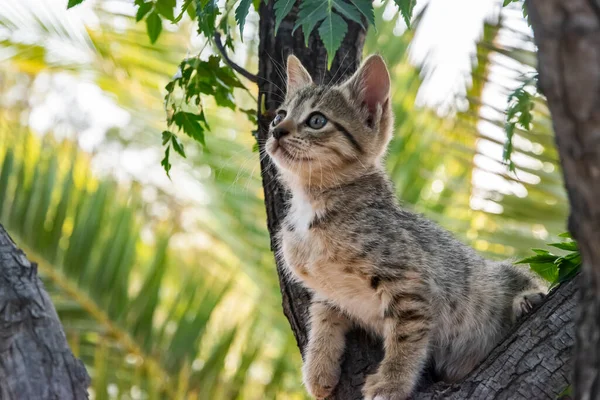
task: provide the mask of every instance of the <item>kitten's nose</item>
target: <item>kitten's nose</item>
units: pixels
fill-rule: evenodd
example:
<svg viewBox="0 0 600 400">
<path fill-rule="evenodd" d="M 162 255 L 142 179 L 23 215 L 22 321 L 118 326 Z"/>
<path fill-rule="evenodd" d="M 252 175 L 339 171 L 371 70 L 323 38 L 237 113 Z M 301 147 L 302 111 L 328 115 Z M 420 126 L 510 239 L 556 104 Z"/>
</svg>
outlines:
<svg viewBox="0 0 600 400">
<path fill-rule="evenodd" d="M 278 128 L 273 129 L 272 134 L 274 138 L 279 140 L 280 139 L 284 136 L 290 133 L 289 132 L 286 128 L 280 127 L 276 127 Z"/>
</svg>

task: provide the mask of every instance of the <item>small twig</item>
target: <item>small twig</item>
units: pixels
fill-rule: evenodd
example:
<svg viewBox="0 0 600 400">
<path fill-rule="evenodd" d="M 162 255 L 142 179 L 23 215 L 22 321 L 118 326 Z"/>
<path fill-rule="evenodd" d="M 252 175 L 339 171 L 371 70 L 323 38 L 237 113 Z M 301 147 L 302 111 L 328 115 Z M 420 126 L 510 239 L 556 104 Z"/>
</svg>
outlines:
<svg viewBox="0 0 600 400">
<path fill-rule="evenodd" d="M 251 73 L 237 64 L 228 57 L 226 50 L 221 41 L 221 34 L 217 31 L 213 35 L 214 41 L 216 46 L 223 58 L 226 63 L 234 70 L 243 76 L 247 79 L 255 83 L 259 82 L 258 81 L 258 76 Z"/>
</svg>

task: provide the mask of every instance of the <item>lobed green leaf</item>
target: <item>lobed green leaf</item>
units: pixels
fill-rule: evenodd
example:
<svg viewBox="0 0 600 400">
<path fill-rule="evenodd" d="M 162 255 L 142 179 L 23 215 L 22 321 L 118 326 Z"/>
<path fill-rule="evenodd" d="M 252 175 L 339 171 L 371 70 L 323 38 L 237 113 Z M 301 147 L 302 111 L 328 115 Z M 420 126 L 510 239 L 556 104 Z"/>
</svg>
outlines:
<svg viewBox="0 0 600 400">
<path fill-rule="evenodd" d="M 238 6 L 235 11 L 235 19 L 240 29 L 240 38 L 243 42 L 243 32 L 245 24 L 245 21 L 252 3 L 252 0 L 241 0 Z"/>
<path fill-rule="evenodd" d="M 349 2 L 355 6 L 365 17 L 370 24 L 375 28 L 375 18 L 373 5 L 372 1 L 368 0 L 349 0 Z"/>
<path fill-rule="evenodd" d="M 174 22 L 175 19 L 174 14 L 174 9 L 176 5 L 176 0 L 157 0 L 155 6 L 158 13 L 170 21 Z"/>
<path fill-rule="evenodd" d="M 412 17 L 415 5 L 416 5 L 416 0 L 394 0 L 397 5 L 402 16 L 407 26 L 410 27 L 411 25 Z"/>
<path fill-rule="evenodd" d="M 165 150 L 164 157 L 161 161 L 161 163 L 160 163 L 170 180 L 170 171 L 172 166 L 169 161 L 169 158 L 170 146 L 166 146 L 168 147 Z"/>
<path fill-rule="evenodd" d="M 77 5 L 82 3 L 85 0 L 69 0 L 67 5 L 67 9 L 69 9 Z"/>
<path fill-rule="evenodd" d="M 202 117 L 193 113 L 180 111 L 173 115 L 173 122 L 189 136 L 200 143 L 205 146 L 204 134 L 204 130 L 200 123 Z"/>
<path fill-rule="evenodd" d="M 547 245 L 558 248 L 563 250 L 570 251 L 578 251 L 578 247 L 576 242 L 572 241 L 568 242 L 552 243 Z"/>
<path fill-rule="evenodd" d="M 153 11 L 146 19 L 147 28 L 147 32 L 151 43 L 154 44 L 157 40 L 162 30 L 162 21 L 160 17 L 157 12 Z"/>
<path fill-rule="evenodd" d="M 207 38 L 212 38 L 215 29 L 216 23 L 216 17 L 221 14 L 218 8 L 217 0 L 195 0 L 196 15 L 197 19 L 198 27 L 198 33 L 203 35 Z"/>
<path fill-rule="evenodd" d="M 162 134 L 162 145 L 166 145 L 170 140 L 173 135 L 170 131 L 163 131 Z"/>
<path fill-rule="evenodd" d="M 137 22 L 141 21 L 144 17 L 152 8 L 152 3 L 148 2 L 141 2 L 136 13 L 136 22 Z"/>
<path fill-rule="evenodd" d="M 184 158 L 186 158 L 186 155 L 184 150 L 184 146 L 176 135 L 172 135 L 171 137 L 171 141 L 173 146 L 173 149 Z"/>
<path fill-rule="evenodd" d="M 323 42 L 328 54 L 328 67 L 331 67 L 335 55 L 340 46 L 343 39 L 347 32 L 348 27 L 346 22 L 337 14 L 330 12 L 321 25 L 318 31 L 320 37 Z"/>
<path fill-rule="evenodd" d="M 280 25 L 282 21 L 289 13 L 295 4 L 295 0 L 275 0 L 274 7 L 275 18 L 276 22 L 275 27 L 275 34 L 277 33 Z"/>
</svg>

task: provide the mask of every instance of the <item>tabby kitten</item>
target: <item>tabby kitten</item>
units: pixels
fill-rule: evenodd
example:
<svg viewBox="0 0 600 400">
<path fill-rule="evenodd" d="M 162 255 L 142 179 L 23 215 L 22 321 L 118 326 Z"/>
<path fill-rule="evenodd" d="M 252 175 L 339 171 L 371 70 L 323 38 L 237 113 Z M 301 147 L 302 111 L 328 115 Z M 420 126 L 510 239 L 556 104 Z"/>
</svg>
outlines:
<svg viewBox="0 0 600 400">
<path fill-rule="evenodd" d="M 455 381 L 464 377 L 487 355 L 520 316 L 542 300 L 544 291 L 537 281 L 524 270 L 514 268 L 511 264 L 488 261 L 435 224 L 400 207 L 394 194 L 394 189 L 384 170 L 382 161 L 392 134 L 393 118 L 390 102 L 390 78 L 384 60 L 376 55 L 368 58 L 351 78 L 337 87 L 316 86 L 296 56 L 289 56 L 287 66 L 287 96 L 272 123 L 266 149 L 277 168 L 281 179 L 292 194 L 289 211 L 279 232 L 280 252 L 290 276 L 312 291 L 309 343 L 305 353 L 303 372 L 305 386 L 313 397 L 326 398 L 338 383 L 346 333 L 355 323 L 384 338 L 385 356 L 376 373 L 367 377 L 363 390 L 365 399 L 394 400 L 408 398 L 426 362 L 431 359 L 437 372 L 444 380 Z"/>
</svg>

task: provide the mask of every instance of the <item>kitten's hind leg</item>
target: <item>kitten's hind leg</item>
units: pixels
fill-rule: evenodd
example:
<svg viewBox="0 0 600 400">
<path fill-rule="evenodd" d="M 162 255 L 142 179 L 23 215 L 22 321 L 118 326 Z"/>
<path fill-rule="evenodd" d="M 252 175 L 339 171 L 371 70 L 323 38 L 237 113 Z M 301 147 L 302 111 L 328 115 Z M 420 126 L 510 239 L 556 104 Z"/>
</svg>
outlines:
<svg viewBox="0 0 600 400">
<path fill-rule="evenodd" d="M 341 373 L 340 363 L 345 347 L 345 335 L 351 326 L 351 321 L 338 310 L 322 299 L 314 298 L 310 308 L 310 327 L 309 338 L 303 368 L 303 377 L 304 385 L 312 396 L 321 399 L 329 396 L 337 384 Z"/>
<path fill-rule="evenodd" d="M 512 316 L 513 322 L 517 321 L 533 310 L 537 306 L 543 302 L 546 296 L 546 294 L 539 289 L 535 289 L 522 292 L 516 295 L 513 301 L 513 311 Z"/>
</svg>

